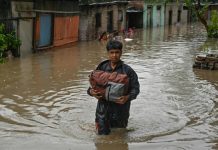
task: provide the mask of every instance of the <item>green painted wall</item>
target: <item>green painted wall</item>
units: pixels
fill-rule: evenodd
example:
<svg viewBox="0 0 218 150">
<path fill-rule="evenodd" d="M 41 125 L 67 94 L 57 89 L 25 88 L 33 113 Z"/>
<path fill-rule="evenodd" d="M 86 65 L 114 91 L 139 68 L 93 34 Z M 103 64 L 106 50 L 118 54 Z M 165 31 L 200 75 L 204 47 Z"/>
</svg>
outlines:
<svg viewBox="0 0 218 150">
<path fill-rule="evenodd" d="M 164 17 L 165 7 L 164 3 L 146 3 L 145 1 L 144 5 L 143 22 L 143 27 L 145 28 L 149 26 L 150 23 L 151 25 L 151 27 L 163 26 L 164 24 Z M 148 9 L 148 7 L 150 8 L 152 9 Z"/>
</svg>

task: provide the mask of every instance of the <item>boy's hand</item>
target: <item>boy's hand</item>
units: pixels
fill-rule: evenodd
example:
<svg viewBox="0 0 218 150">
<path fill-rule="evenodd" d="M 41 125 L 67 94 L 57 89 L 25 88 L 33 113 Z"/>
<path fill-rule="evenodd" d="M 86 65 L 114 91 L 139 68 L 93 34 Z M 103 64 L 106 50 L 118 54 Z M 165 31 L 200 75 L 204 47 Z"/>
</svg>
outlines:
<svg viewBox="0 0 218 150">
<path fill-rule="evenodd" d="M 128 100 L 128 96 L 121 96 L 120 98 L 115 101 L 115 103 L 121 104 L 125 104 Z"/>
<path fill-rule="evenodd" d="M 101 93 L 96 91 L 97 90 L 91 89 L 90 90 L 90 94 L 97 99 L 99 100 L 103 97 L 99 94 Z"/>
</svg>

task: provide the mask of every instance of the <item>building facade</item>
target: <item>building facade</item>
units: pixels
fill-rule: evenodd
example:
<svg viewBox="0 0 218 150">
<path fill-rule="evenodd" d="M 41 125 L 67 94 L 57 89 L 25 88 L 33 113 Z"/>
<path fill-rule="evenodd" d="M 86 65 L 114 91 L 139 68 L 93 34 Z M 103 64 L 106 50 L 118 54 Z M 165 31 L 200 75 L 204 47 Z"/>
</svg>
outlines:
<svg viewBox="0 0 218 150">
<path fill-rule="evenodd" d="M 98 38 L 102 33 L 107 32 L 111 33 L 114 32 L 123 30 L 126 26 L 126 5 L 129 3 L 126 1 L 109 1 L 111 0 L 106 1 L 102 1 L 98 0 L 100 1 L 86 1 L 82 3 L 80 3 L 80 17 L 79 34 L 79 38 L 81 41 L 88 40 L 93 40 Z"/>
<path fill-rule="evenodd" d="M 144 1 L 140 0 L 142 1 L 130 1 L 127 8 L 127 14 L 126 12 L 127 20 L 127 27 L 125 28 L 143 28 L 143 23 L 144 7 Z"/>
<path fill-rule="evenodd" d="M 131 0 L 129 4 L 127 11 L 130 15 L 128 16 L 134 16 L 128 18 L 128 22 L 134 22 L 135 24 L 136 25 L 132 25 L 129 23 L 127 24 L 131 27 L 139 27 L 139 29 L 142 25 L 143 28 L 152 27 L 164 26 L 173 25 L 180 23 L 180 24 L 187 23 L 188 17 L 188 10 L 183 8 L 184 3 L 179 1 L 179 2 L 175 0 L 168 1 L 164 0 L 158 0 L 154 1 L 150 0 Z M 141 19 L 143 23 L 140 22 Z"/>
<path fill-rule="evenodd" d="M 13 27 L 16 32 L 18 37 L 21 41 L 20 53 L 21 55 L 25 55 L 27 53 L 31 53 L 33 48 L 33 25 L 35 16 L 36 16 L 34 12 L 33 13 L 34 5 L 34 4 L 32 0 L 28 0 L 24 1 L 18 0 L 14 1 L 12 0 L 11 3 L 11 9 L 12 14 L 10 18 L 13 19 Z"/>
<path fill-rule="evenodd" d="M 42 0 L 37 0 L 34 4 L 34 12 L 36 13 L 36 17 L 34 23 L 34 48 L 41 48 L 53 46 L 59 46 L 78 41 L 79 21 L 79 9 L 78 2 L 80 1 L 72 0 L 58 0 L 52 1 L 46 0 L 48 1 Z"/>
<path fill-rule="evenodd" d="M 78 35 L 79 27 L 79 0 L 18 0 L 0 0 L 0 7 L 2 7 L 1 12 L 0 19 L 4 21 L 5 24 L 7 24 L 7 28 L 11 27 L 11 30 L 15 30 L 19 39 L 20 39 L 22 43 L 20 49 L 20 55 L 27 53 L 32 53 L 32 50 L 36 51 L 37 50 L 46 48 L 50 47 L 59 46 L 78 41 L 79 37 Z"/>
<path fill-rule="evenodd" d="M 167 3 L 165 7 L 165 25 L 171 25 L 182 24 L 186 24 L 188 21 L 188 10 L 184 8 L 184 3 L 170 2 L 172 3 Z"/>
<path fill-rule="evenodd" d="M 184 2 L 182 1 L 177 2 L 172 0 L 172 2 L 167 2 L 164 0 L 156 0 L 155 2 L 151 0 L 122 0 L 118 1 L 108 0 L 0 0 L 0 22 L 5 23 L 8 31 L 15 30 L 18 37 L 22 42 L 21 49 L 20 47 L 21 54 L 29 53 L 33 50 L 37 50 L 52 47 L 59 46 L 79 41 L 96 40 L 102 33 L 106 32 L 110 33 L 122 31 L 128 28 L 142 28 L 164 26 L 187 23 L 190 18 L 191 11 L 184 7 Z M 207 13 L 208 20 L 211 16 L 211 10 L 218 10 L 218 0 L 213 0 L 210 4 Z"/>
<path fill-rule="evenodd" d="M 144 5 L 143 22 L 143 26 L 144 28 L 148 27 L 152 27 L 163 26 L 164 24 L 165 18 L 164 20 L 165 16 L 165 2 L 163 1 L 158 1 L 154 3 L 152 2 L 153 3 L 145 1 L 144 0 Z"/>
</svg>

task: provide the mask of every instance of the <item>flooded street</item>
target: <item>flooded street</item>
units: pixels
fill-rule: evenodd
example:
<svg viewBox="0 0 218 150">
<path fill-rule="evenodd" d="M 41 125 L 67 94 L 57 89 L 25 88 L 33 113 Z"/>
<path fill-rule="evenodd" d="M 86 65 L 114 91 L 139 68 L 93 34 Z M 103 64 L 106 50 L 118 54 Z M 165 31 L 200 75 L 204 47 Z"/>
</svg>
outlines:
<svg viewBox="0 0 218 150">
<path fill-rule="evenodd" d="M 112 149 L 127 150 L 142 150 L 146 149 L 159 150 L 199 150 L 218 149 L 218 71 L 202 70 L 192 69 L 193 57 L 204 49 L 210 47 L 218 47 L 218 42 L 214 40 L 207 41 L 205 29 L 199 24 L 196 25 L 180 26 L 140 30 L 135 31 L 134 41 L 124 42 L 124 49 L 122 59 L 136 71 L 139 77 L 141 92 L 136 100 L 132 101 L 129 123 L 127 130 L 119 129 L 113 130 L 110 136 L 96 136 L 94 121 L 97 101 L 92 97 L 88 96 L 86 91 L 89 86 L 88 77 L 89 73 L 94 69 L 99 62 L 107 58 L 106 56 L 105 43 L 97 41 L 84 42 L 80 42 L 70 47 L 58 48 L 33 54 L 25 54 L 19 59 L 10 60 L 0 66 L 0 150 L 88 150 L 108 150 Z"/>
</svg>

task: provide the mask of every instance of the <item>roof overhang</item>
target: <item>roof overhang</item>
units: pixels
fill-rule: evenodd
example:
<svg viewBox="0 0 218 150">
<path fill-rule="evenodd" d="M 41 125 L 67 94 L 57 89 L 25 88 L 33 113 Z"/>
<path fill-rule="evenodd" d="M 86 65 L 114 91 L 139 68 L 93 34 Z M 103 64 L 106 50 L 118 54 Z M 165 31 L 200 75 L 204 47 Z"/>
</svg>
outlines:
<svg viewBox="0 0 218 150">
<path fill-rule="evenodd" d="M 102 6 L 106 5 L 119 4 L 126 4 L 127 6 L 128 2 L 129 1 L 113 1 L 109 2 L 100 2 L 85 4 L 78 4 L 81 6 Z"/>
<path fill-rule="evenodd" d="M 136 13 L 143 12 L 143 10 L 126 10 L 127 13 Z"/>
</svg>

